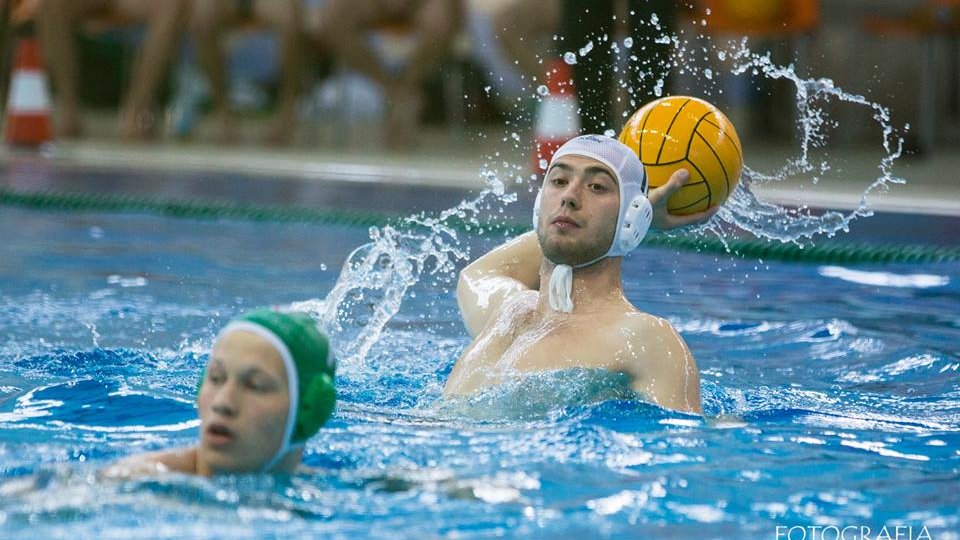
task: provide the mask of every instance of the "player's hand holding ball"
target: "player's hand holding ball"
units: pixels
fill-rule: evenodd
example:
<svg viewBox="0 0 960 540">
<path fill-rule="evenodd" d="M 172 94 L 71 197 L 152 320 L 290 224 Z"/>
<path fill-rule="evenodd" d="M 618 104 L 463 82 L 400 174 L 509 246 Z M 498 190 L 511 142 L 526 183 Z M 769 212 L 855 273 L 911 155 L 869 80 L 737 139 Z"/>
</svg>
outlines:
<svg viewBox="0 0 960 540">
<path fill-rule="evenodd" d="M 654 100 L 634 113 L 621 132 L 620 141 L 636 151 L 645 168 L 650 187 L 649 199 L 654 208 L 654 228 L 665 230 L 706 221 L 713 216 L 739 182 L 743 161 L 740 142 L 733 125 L 717 108 L 705 101 L 693 97 L 673 96 Z"/>
</svg>

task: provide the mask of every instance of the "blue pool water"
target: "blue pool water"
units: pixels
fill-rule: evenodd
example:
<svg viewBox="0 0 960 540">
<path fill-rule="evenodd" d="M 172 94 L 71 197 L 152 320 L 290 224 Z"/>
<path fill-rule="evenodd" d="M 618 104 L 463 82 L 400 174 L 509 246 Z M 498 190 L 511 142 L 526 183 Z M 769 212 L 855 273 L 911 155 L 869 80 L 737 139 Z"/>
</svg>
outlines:
<svg viewBox="0 0 960 540">
<path fill-rule="evenodd" d="M 98 479 L 97 469 L 131 453 L 192 444 L 198 436 L 193 398 L 197 380 L 215 331 L 234 314 L 258 306 L 324 299 L 350 251 L 369 240 L 367 229 L 346 227 L 174 219 L 143 215 L 38 212 L 0 207 L 0 329 L 0 538 L 167 537 L 481 538 L 498 536 L 541 537 L 775 538 L 777 527 L 805 526 L 908 527 L 941 540 L 960 535 L 960 264 L 837 267 L 757 261 L 650 248 L 641 249 L 625 264 L 626 294 L 639 308 L 672 320 L 688 343 L 700 366 L 706 418 L 681 415 L 639 402 L 622 392 L 616 376 L 585 372 L 555 373 L 523 380 L 463 402 L 445 403 L 440 399 L 444 379 L 468 339 L 458 317 L 449 272 L 427 275 L 406 292 L 402 306 L 364 357 L 344 359 L 338 383 L 341 397 L 335 417 L 307 447 L 305 462 L 318 471 L 286 478 L 229 477 L 210 480 L 177 476 L 127 481 Z M 360 335 L 372 303 L 355 305 L 347 325 Z M 465 238 L 473 254 L 488 249 L 498 238 Z"/>
</svg>

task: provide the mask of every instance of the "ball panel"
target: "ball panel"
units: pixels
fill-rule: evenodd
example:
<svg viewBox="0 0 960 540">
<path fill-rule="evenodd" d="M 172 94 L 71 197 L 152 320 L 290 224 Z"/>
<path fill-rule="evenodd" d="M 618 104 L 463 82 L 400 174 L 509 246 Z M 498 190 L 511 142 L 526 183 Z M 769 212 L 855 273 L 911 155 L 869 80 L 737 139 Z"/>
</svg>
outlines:
<svg viewBox="0 0 960 540">
<path fill-rule="evenodd" d="M 735 160 L 738 165 L 737 169 L 742 168 L 743 158 L 742 148 L 737 134 L 731 123 L 724 117 L 716 117 L 705 120 L 702 126 L 706 128 L 715 129 L 718 137 L 718 141 L 724 140 L 713 145 L 716 148 L 722 145 L 724 146 L 729 143 L 731 151 L 729 157 L 722 152 L 718 150 L 718 154 L 724 159 L 728 159 Z"/>
<path fill-rule="evenodd" d="M 619 137 L 619 141 L 632 149 L 640 156 L 642 162 L 641 149 L 641 142 L 643 138 L 645 129 L 645 124 L 648 119 L 647 113 L 652 107 L 656 105 L 656 102 L 651 102 L 637 110 L 628 120 L 621 132 Z"/>
<path fill-rule="evenodd" d="M 719 156 L 728 164 L 728 168 L 732 173 L 734 169 L 742 166 L 742 153 L 739 147 L 739 142 L 734 134 L 732 137 L 727 130 L 713 122 L 706 120 L 699 125 L 697 131 L 716 151 Z"/>
<path fill-rule="evenodd" d="M 660 108 L 666 112 L 673 112 L 672 117 L 666 125 L 655 159 L 650 162 L 659 164 L 669 161 L 676 161 L 686 157 L 686 153 L 683 147 L 689 132 L 687 125 L 689 121 L 685 108 L 692 102 L 691 98 L 681 101 L 666 101 L 670 106 Z"/>
<path fill-rule="evenodd" d="M 641 162 L 655 164 L 662 160 L 673 161 L 684 157 L 681 153 L 673 151 L 664 156 L 663 152 L 664 148 L 675 149 L 678 141 L 671 139 L 668 133 L 670 127 L 674 122 L 679 104 L 672 101 L 665 101 L 660 103 L 654 102 L 655 105 L 648 110 L 641 124 L 642 128 L 640 140 L 640 156 Z"/>
<path fill-rule="evenodd" d="M 667 208 L 670 213 L 679 214 L 698 212 L 706 209 L 711 197 L 711 187 L 708 181 L 704 179 L 701 172 L 692 164 L 688 162 L 683 162 L 678 165 L 651 165 L 646 167 L 649 183 L 651 188 L 662 186 L 678 168 L 685 168 L 690 172 L 691 176 L 687 184 L 682 187 L 669 198 Z"/>
<path fill-rule="evenodd" d="M 718 200 L 723 200 L 729 192 L 731 180 L 731 174 L 727 171 L 723 161 L 706 139 L 697 131 L 691 144 L 690 159 L 698 165 L 703 173 L 707 178 L 711 178 L 714 182 L 714 191 L 716 192 Z"/>
<path fill-rule="evenodd" d="M 668 200 L 668 210 L 672 213 L 683 215 L 705 210 L 719 199 L 714 195 L 715 190 L 714 177 L 698 163 L 690 160 L 684 166 L 691 175 L 687 185 L 678 190 L 677 194 L 686 189 L 683 197 L 678 197 L 675 201 L 676 194 Z M 703 205 L 696 204 L 703 201 Z"/>
<path fill-rule="evenodd" d="M 721 200 L 725 200 L 738 184 L 742 170 L 742 156 L 737 145 L 737 141 L 716 125 L 711 122 L 704 122 L 698 130 L 698 136 L 703 138 L 704 145 L 709 147 L 712 155 L 724 172 L 724 191 Z"/>
<path fill-rule="evenodd" d="M 679 206 L 668 203 L 668 212 L 675 215 L 687 215 L 704 211 L 710 208 L 710 196 L 705 196 L 697 200 L 688 203 L 682 206 Z"/>
</svg>

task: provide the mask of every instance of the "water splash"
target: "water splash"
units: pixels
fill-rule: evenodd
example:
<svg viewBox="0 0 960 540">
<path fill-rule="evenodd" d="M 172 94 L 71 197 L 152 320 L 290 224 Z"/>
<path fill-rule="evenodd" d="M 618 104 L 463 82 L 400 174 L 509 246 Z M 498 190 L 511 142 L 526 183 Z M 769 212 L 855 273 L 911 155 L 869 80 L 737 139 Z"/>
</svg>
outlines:
<svg viewBox="0 0 960 540">
<path fill-rule="evenodd" d="M 799 141 L 799 154 L 771 173 L 764 173 L 745 166 L 741 182 L 719 214 L 720 219 L 758 237 L 801 244 L 820 235 L 831 237 L 841 231 L 846 232 L 854 219 L 873 215 L 868 200 L 871 195 L 884 191 L 892 184 L 902 184 L 906 180 L 893 174 L 893 164 L 901 156 L 903 140 L 899 131 L 893 126 L 889 109 L 860 95 L 849 93 L 836 86 L 832 80 L 824 78 L 802 78 L 797 74 L 793 65 L 779 66 L 772 61 L 769 53 L 762 54 L 750 51 L 744 38 L 732 52 L 717 56 L 723 60 L 729 53 L 733 65 L 731 75 L 742 75 L 748 72 L 759 74 L 770 80 L 784 80 L 793 84 L 795 95 Z M 884 154 L 877 164 L 879 174 L 862 192 L 858 206 L 849 213 L 829 211 L 821 215 L 814 215 L 804 206 L 794 209 L 762 201 L 752 191 L 751 186 L 780 181 L 797 176 L 808 176 L 814 185 L 832 168 L 830 161 L 813 159 L 813 150 L 826 147 L 829 143 L 828 128 L 840 126 L 830 118 L 826 108 L 832 102 L 850 103 L 866 108 L 881 130 L 881 144 Z M 712 230 L 720 232 L 715 225 Z"/>
<path fill-rule="evenodd" d="M 629 105 L 623 112 L 624 119 L 644 104 L 634 83 L 649 87 L 655 98 L 667 94 L 665 83 L 669 76 L 692 81 L 693 88 L 680 92 L 705 96 L 709 101 L 714 94 L 722 94 L 721 79 L 732 77 L 759 77 L 767 81 L 782 81 L 790 84 L 794 95 L 797 147 L 795 157 L 785 158 L 784 164 L 771 171 L 761 171 L 746 161 L 740 183 L 712 222 L 697 230 L 678 231 L 671 234 L 702 234 L 705 230 L 724 240 L 733 229 L 763 239 L 809 246 L 819 237 L 832 237 L 841 232 L 848 232 L 851 221 L 874 214 L 869 204 L 871 197 L 888 190 L 891 185 L 905 183 L 904 179 L 894 174 L 892 165 L 902 156 L 903 130 L 893 126 L 890 109 L 861 95 L 845 91 L 828 78 L 806 78 L 799 75 L 794 65 L 779 65 L 772 60 L 770 53 L 751 50 L 747 39 L 729 42 L 716 42 L 704 34 L 689 35 L 690 29 L 682 29 L 674 34 L 668 32 L 655 14 L 646 24 L 654 35 L 628 37 L 624 42 L 625 48 L 612 48 L 611 71 L 616 74 L 615 86 L 624 94 Z M 848 212 L 812 210 L 800 201 L 794 206 L 785 206 L 762 200 L 755 192 L 754 187 L 798 178 L 807 179 L 814 187 L 837 168 L 825 155 L 830 145 L 830 134 L 841 126 L 828 109 L 841 103 L 861 107 L 879 128 L 882 156 L 878 159 L 876 176 L 866 180 L 856 208 Z M 630 51 L 631 47 L 643 49 L 657 45 L 671 45 L 671 58 L 659 63 L 649 54 L 639 58 Z"/>
<path fill-rule="evenodd" d="M 455 283 L 457 261 L 469 260 L 469 249 L 459 239 L 456 226 L 461 223 L 482 233 L 482 223 L 488 222 L 488 211 L 514 201 L 517 194 L 505 192 L 505 185 L 491 172 L 483 172 L 488 185 L 476 198 L 465 201 L 434 216 L 423 214 L 407 217 L 396 226 L 372 227 L 370 231 L 371 242 L 361 245 L 349 255 L 333 288 L 325 300 L 312 300 L 291 304 L 290 309 L 307 312 L 316 317 L 334 342 L 340 364 L 348 373 L 360 371 L 365 367 L 368 354 L 383 332 L 387 324 L 399 311 L 408 290 L 429 275 L 445 283 L 450 290 Z"/>
<path fill-rule="evenodd" d="M 769 55 L 751 51 L 746 40 L 730 44 L 715 44 L 702 34 L 691 40 L 682 34 L 669 34 L 655 15 L 647 23 L 658 35 L 623 39 L 624 48 L 610 47 L 615 57 L 611 69 L 633 62 L 632 70 L 616 68 L 619 79 L 614 83 L 630 95 L 629 105 L 634 108 L 644 105 L 635 101 L 640 89 L 632 87 L 627 75 L 632 73 L 651 86 L 656 95 L 662 95 L 667 77 L 674 74 L 694 76 L 706 87 L 700 90 L 709 97 L 716 90 L 721 75 L 742 76 L 750 74 L 792 83 L 795 93 L 799 153 L 772 172 L 762 172 L 745 165 L 741 182 L 713 221 L 698 230 L 680 231 L 672 234 L 702 234 L 706 231 L 726 239 L 731 225 L 760 238 L 804 245 L 819 236 L 831 236 L 848 229 L 852 220 L 872 214 L 867 197 L 903 180 L 892 173 L 892 165 L 901 155 L 902 139 L 893 126 L 889 109 L 858 95 L 846 92 L 826 78 L 801 78 L 792 66 L 777 66 Z M 369 353 L 392 318 L 397 314 L 408 290 L 427 276 L 454 285 L 456 262 L 468 260 L 469 253 L 458 237 L 452 220 L 460 220 L 480 230 L 481 224 L 518 198 L 507 191 L 502 178 L 514 177 L 516 184 L 525 185 L 526 167 L 502 158 L 498 152 L 488 158 L 484 173 L 487 186 L 478 196 L 432 217 L 422 214 L 402 219 L 397 225 L 370 229 L 371 242 L 357 248 L 348 258 L 333 289 L 326 299 L 294 303 L 291 308 L 313 313 L 333 337 L 345 370 L 363 369 Z M 883 155 L 878 164 L 879 174 L 863 192 L 858 207 L 849 213 L 830 211 L 817 215 L 806 207 L 792 208 L 761 200 L 753 191 L 754 186 L 807 175 L 815 182 L 832 168 L 829 162 L 816 160 L 814 151 L 829 144 L 828 128 L 837 126 L 825 108 L 836 101 L 864 107 L 881 128 Z M 530 108 L 517 103 L 503 127 L 502 141 L 520 153 L 528 146 L 516 127 L 531 124 Z M 671 44 L 674 56 L 661 65 L 654 65 L 649 56 L 640 60 L 629 52 L 656 44 Z M 540 102 L 546 87 L 533 80 L 529 89 L 532 102 Z M 590 40 L 577 50 L 582 57 L 592 52 L 594 40 Z M 567 51 L 562 57 L 567 64 L 577 63 L 577 52 Z M 608 36 L 595 36 L 598 42 L 608 42 Z"/>
</svg>

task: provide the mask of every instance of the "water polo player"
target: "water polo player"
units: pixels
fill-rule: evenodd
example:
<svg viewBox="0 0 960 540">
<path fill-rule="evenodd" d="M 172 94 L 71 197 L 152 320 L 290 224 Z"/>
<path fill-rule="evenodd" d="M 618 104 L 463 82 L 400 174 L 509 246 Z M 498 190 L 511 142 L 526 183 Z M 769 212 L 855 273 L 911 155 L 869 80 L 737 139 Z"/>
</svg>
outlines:
<svg viewBox="0 0 960 540">
<path fill-rule="evenodd" d="M 639 245 L 650 226 L 667 229 L 705 221 L 715 213 L 715 209 L 686 216 L 668 215 L 665 201 L 684 184 L 690 175 L 681 169 L 664 186 L 649 192 L 643 166 L 634 151 L 613 138 L 588 134 L 568 141 L 553 157 L 534 207 L 533 230 L 485 254 L 461 272 L 457 295 L 462 317 L 474 339 L 456 363 L 443 390 L 445 396 L 470 394 L 520 374 L 570 368 L 597 368 L 629 374 L 632 388 L 664 408 L 701 413 L 699 370 L 689 350 L 669 321 L 638 311 L 624 296 L 621 280 L 622 258 Z"/>
<path fill-rule="evenodd" d="M 227 473 L 289 473 L 299 468 L 304 444 L 327 420 L 333 412 L 335 400 L 334 376 L 335 360 L 329 341 L 311 318 L 303 314 L 261 309 L 238 317 L 225 326 L 216 339 L 198 390 L 197 403 L 201 422 L 199 443 L 193 447 L 140 455 L 123 460 L 106 471 L 110 476 L 127 476 L 172 471 L 210 476 Z"/>
</svg>

